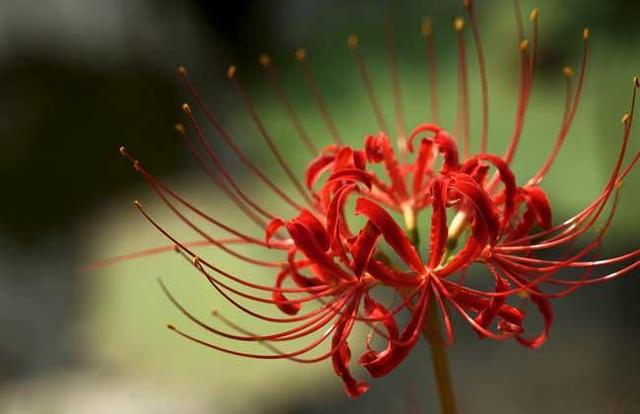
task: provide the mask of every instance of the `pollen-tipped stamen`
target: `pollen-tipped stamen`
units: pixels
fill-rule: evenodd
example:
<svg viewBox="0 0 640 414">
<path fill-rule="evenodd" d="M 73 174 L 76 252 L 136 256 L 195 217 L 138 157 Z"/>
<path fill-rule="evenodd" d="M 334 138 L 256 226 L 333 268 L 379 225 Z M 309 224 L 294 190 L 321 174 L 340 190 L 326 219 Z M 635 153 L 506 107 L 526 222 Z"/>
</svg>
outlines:
<svg viewBox="0 0 640 414">
<path fill-rule="evenodd" d="M 425 39 L 427 64 L 430 92 L 429 90 L 430 100 L 430 115 L 431 119 L 435 124 L 439 123 L 440 114 L 439 107 L 438 85 L 437 78 L 437 66 L 436 53 L 433 35 L 433 28 L 431 20 L 429 17 L 425 17 L 422 22 L 421 31 L 422 35 Z"/>
<path fill-rule="evenodd" d="M 468 157 L 470 153 L 470 143 L 469 96 L 468 73 L 466 49 L 463 30 L 465 25 L 464 20 L 460 17 L 456 17 L 454 21 L 454 28 L 457 34 L 458 40 L 458 71 L 459 93 L 458 113 L 456 117 L 459 125 L 463 143 L 463 159 Z"/>
<path fill-rule="evenodd" d="M 406 143 L 406 128 L 404 118 L 402 91 L 400 83 L 396 51 L 394 43 L 394 29 L 393 22 L 390 17 L 386 27 L 387 53 L 392 89 L 392 98 L 395 117 L 395 131 L 399 154 L 400 158 L 403 159 L 407 152 Z"/>
<path fill-rule="evenodd" d="M 251 207 L 258 213 L 268 219 L 272 219 L 276 216 L 262 207 L 244 192 L 233 177 L 228 171 L 218 156 L 216 152 L 211 146 L 205 136 L 201 126 L 199 124 L 195 118 L 188 104 L 183 104 L 182 108 L 190 122 L 200 143 L 204 148 L 209 158 L 213 163 L 225 179 L 229 185 L 244 202 Z M 291 200 L 291 207 L 295 208 L 299 211 L 300 207 Z"/>
<path fill-rule="evenodd" d="M 488 84 L 485 60 L 481 39 L 474 8 L 472 0 L 465 0 L 464 4 L 468 14 L 476 48 L 481 87 L 482 111 L 482 122 L 481 137 L 480 152 L 484 153 L 487 152 L 489 123 L 489 107 Z"/>
<path fill-rule="evenodd" d="M 260 228 L 264 228 L 266 222 L 251 210 L 251 206 L 247 206 L 243 200 L 237 196 L 233 189 L 228 186 L 223 179 L 213 172 L 210 167 L 204 160 L 202 156 L 198 151 L 187 135 L 186 128 L 181 124 L 176 124 L 175 129 L 178 134 L 182 139 L 192 156 L 213 183 L 253 222 Z"/>
<path fill-rule="evenodd" d="M 342 140 L 335 123 L 333 120 L 321 94 L 311 67 L 308 62 L 307 50 L 300 48 L 295 51 L 295 60 L 300 63 L 302 67 L 305 80 L 307 87 L 313 98 L 320 112 L 322 118 L 333 140 L 337 144 L 342 144 Z"/>
<path fill-rule="evenodd" d="M 264 53 L 259 56 L 259 61 L 260 65 L 264 70 L 267 75 L 267 80 L 287 114 L 299 138 L 312 155 L 315 155 L 319 153 L 317 146 L 312 142 L 299 117 L 283 88 L 281 81 L 272 59 L 269 55 Z"/>
<path fill-rule="evenodd" d="M 310 206 L 315 207 L 315 204 L 308 195 L 307 191 L 293 172 L 291 168 L 275 144 L 272 138 L 258 114 L 251 99 L 242 86 L 237 76 L 237 71 L 235 66 L 231 66 L 227 76 L 231 81 L 244 104 L 254 124 L 281 168 L 290 181 L 295 186 L 296 190 Z"/>
<path fill-rule="evenodd" d="M 348 46 L 352 53 L 356 62 L 357 68 L 364 85 L 377 122 L 380 130 L 388 134 L 389 130 L 376 95 L 374 87 L 366 64 L 359 49 L 359 39 L 357 35 L 351 34 L 348 38 Z"/>
<path fill-rule="evenodd" d="M 529 185 L 538 185 L 544 178 L 554 162 L 567 135 L 568 135 L 578 108 L 583 89 L 586 76 L 586 70 L 589 57 L 589 29 L 584 29 L 582 34 L 583 40 L 583 55 L 580 69 L 580 73 L 576 90 L 568 115 L 563 121 L 560 129 L 557 135 L 553 149 L 545 162 L 531 180 L 529 180 Z"/>
<path fill-rule="evenodd" d="M 218 120 L 213 115 L 192 83 L 185 68 L 180 66 L 178 73 L 190 94 L 192 95 L 200 109 L 204 112 L 207 119 L 220 135 L 224 142 L 245 166 L 272 191 L 287 204 L 299 211 L 301 207 L 296 203 L 267 177 L 265 173 L 255 166 L 245 154 L 237 145 L 234 140 Z M 207 149 L 209 155 L 213 153 L 198 123 L 193 115 L 189 106 L 183 104 L 183 110 L 189 117 L 196 130 L 200 132 L 199 137 Z"/>
</svg>

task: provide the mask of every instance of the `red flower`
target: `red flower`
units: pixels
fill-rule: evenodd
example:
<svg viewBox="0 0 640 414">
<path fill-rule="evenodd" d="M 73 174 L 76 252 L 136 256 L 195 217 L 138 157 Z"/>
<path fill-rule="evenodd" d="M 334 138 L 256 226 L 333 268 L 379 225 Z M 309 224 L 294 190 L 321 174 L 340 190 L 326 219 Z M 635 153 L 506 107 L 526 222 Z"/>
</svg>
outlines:
<svg viewBox="0 0 640 414">
<path fill-rule="evenodd" d="M 638 82 L 635 78 L 631 112 L 623 118 L 624 128 L 620 153 L 608 182 L 591 204 L 568 220 L 554 226 L 550 201 L 540 186 L 569 132 L 583 88 L 588 54 L 588 31 L 584 31 L 584 57 L 575 94 L 569 98 L 553 150 L 536 175 L 523 184 L 517 180 L 510 166 L 519 142 L 530 95 L 536 59 L 537 12 L 532 13 L 532 45 L 520 34 L 520 84 L 514 131 L 504 155 L 487 154 L 488 102 L 484 60 L 471 2 L 466 1 L 478 56 L 483 95 L 483 118 L 480 153 L 470 154 L 466 55 L 461 18 L 454 23 L 459 36 L 461 86 L 457 134 L 450 134 L 435 122 L 421 124 L 405 137 L 393 48 L 389 50 L 397 124 L 398 146 L 394 148 L 355 36 L 348 38 L 382 132 L 366 137 L 360 149 L 344 144 L 321 96 L 303 49 L 295 53 L 334 142 L 317 152 L 283 90 L 270 58 L 263 54 L 259 60 L 304 145 L 315 155 L 300 180 L 272 139 L 237 78 L 234 65 L 226 73 L 243 100 L 260 135 L 298 195 L 291 195 L 254 165 L 204 103 L 182 67 L 178 72 L 197 104 L 228 149 L 246 169 L 294 214 L 277 214 L 242 188 L 213 149 L 187 103 L 182 107 L 197 139 L 191 140 L 182 124 L 176 127 L 192 155 L 211 180 L 259 230 L 258 235 L 240 231 L 224 220 L 205 213 L 151 174 L 122 147 L 121 151 L 179 221 L 199 234 L 202 240 L 190 243 L 178 240 L 136 203 L 146 218 L 184 255 L 219 294 L 241 311 L 265 322 L 269 333 L 251 332 L 216 313 L 225 330 L 207 323 L 190 312 L 163 284 L 164 292 L 185 316 L 210 333 L 241 342 L 260 343 L 269 352 L 252 352 L 219 346 L 170 325 L 176 333 L 218 351 L 258 359 L 287 359 L 305 364 L 330 359 L 349 396 L 355 397 L 369 389 L 366 383 L 355 379 L 350 370 L 352 332 L 357 323 L 370 328 L 365 351 L 357 361 L 373 377 L 385 376 L 404 360 L 425 330 L 429 312 L 439 311 L 449 343 L 454 340 L 450 309 L 460 314 L 482 338 L 503 339 L 514 338 L 527 347 L 537 348 L 546 340 L 553 318 L 550 299 L 565 296 L 579 287 L 619 277 L 640 266 L 640 249 L 610 259 L 598 259 L 596 254 L 613 216 L 620 184 L 638 160 L 638 153 L 625 162 Z M 245 263 L 247 271 L 238 276 L 197 255 L 195 247 L 213 246 Z M 545 322 L 542 332 L 532 337 L 525 334 L 525 312 L 520 300 L 514 305 L 514 298 L 531 300 Z M 485 263 L 492 278 L 492 288 L 485 291 L 469 287 L 465 282 L 472 263 Z M 242 254 L 235 246 L 244 244 L 272 251 L 277 260 L 266 260 Z M 423 215 L 429 214 L 431 222 L 427 246 L 420 249 L 418 241 Z M 257 283 L 251 279 L 251 267 L 271 268 L 273 280 Z M 193 217 L 206 221 L 230 235 L 225 240 L 212 237 Z M 252 308 L 251 304 L 271 304 L 285 315 L 275 317 Z M 438 113 L 435 67 L 431 66 L 433 121 Z M 604 217 L 604 224 L 593 239 L 583 245 L 577 244 Z M 432 66 L 434 62 L 430 23 L 423 26 Z M 563 270 L 584 270 L 578 277 L 562 277 Z M 355 214 L 366 220 L 358 229 L 349 218 Z M 305 342 L 292 351 L 279 344 Z M 373 346 L 374 337 L 385 342 L 382 351 Z M 407 312 L 408 320 L 401 325 L 399 315 Z M 571 70 L 564 69 L 570 83 Z M 395 220 L 399 213 L 403 227 Z"/>
</svg>

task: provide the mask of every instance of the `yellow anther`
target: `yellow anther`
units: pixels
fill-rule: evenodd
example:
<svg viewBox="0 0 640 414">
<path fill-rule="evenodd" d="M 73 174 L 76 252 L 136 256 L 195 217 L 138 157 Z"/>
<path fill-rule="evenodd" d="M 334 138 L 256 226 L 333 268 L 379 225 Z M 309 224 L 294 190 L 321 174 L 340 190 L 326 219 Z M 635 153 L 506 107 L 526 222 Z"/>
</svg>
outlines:
<svg viewBox="0 0 640 414">
<path fill-rule="evenodd" d="M 464 26 L 464 19 L 461 17 L 456 17 L 454 20 L 454 26 L 455 30 L 459 32 L 463 30 Z"/>
<path fill-rule="evenodd" d="M 260 54 L 260 55 L 258 60 L 260 65 L 264 67 L 267 67 L 271 65 L 272 64 L 272 60 L 270 56 L 265 53 Z"/>
<path fill-rule="evenodd" d="M 574 70 L 569 66 L 565 66 L 563 69 L 563 73 L 566 78 L 570 78 L 574 76 Z"/>
<path fill-rule="evenodd" d="M 522 52 L 524 52 L 528 51 L 529 46 L 529 42 L 527 39 L 523 39 L 520 43 L 519 47 Z"/>
<path fill-rule="evenodd" d="M 186 76 L 187 74 L 187 70 L 185 66 L 179 66 L 177 70 L 177 74 L 180 76 Z"/>
<path fill-rule="evenodd" d="M 181 108 L 182 108 L 183 112 L 185 112 L 187 114 L 191 114 L 191 110 L 190 106 L 186 103 L 184 103 Z"/>
<path fill-rule="evenodd" d="M 529 16 L 530 20 L 532 21 L 536 21 L 539 15 L 539 11 L 537 8 L 533 8 Z"/>
<path fill-rule="evenodd" d="M 356 34 L 352 34 L 350 35 L 349 36 L 347 42 L 349 48 L 352 49 L 356 48 L 357 47 L 359 43 L 359 39 L 357 35 Z"/>
<path fill-rule="evenodd" d="M 626 113 L 627 114 L 624 114 L 621 120 L 623 124 L 626 124 L 630 122 L 631 118 L 630 114 Z"/>
<path fill-rule="evenodd" d="M 227 74 L 226 73 L 227 78 L 232 79 L 233 79 L 236 73 L 237 69 L 238 68 L 234 65 L 232 65 L 228 67 Z"/>
<path fill-rule="evenodd" d="M 429 17 L 425 17 L 422 22 L 421 27 L 421 32 L 422 36 L 427 37 L 431 36 L 432 34 L 432 22 L 430 18 Z"/>
<path fill-rule="evenodd" d="M 590 37 L 590 30 L 587 28 L 586 27 L 583 31 L 583 39 L 586 40 Z"/>
<path fill-rule="evenodd" d="M 186 129 L 183 124 L 179 123 L 176 123 L 174 127 L 175 131 L 179 134 L 183 135 L 186 133 Z"/>
<path fill-rule="evenodd" d="M 139 209 L 142 209 L 142 205 L 141 204 L 138 200 L 134 200 L 133 203 L 134 206 Z"/>
<path fill-rule="evenodd" d="M 301 62 L 305 60 L 307 55 L 306 49 L 302 48 L 300 48 L 295 51 L 295 59 L 299 62 Z"/>
</svg>

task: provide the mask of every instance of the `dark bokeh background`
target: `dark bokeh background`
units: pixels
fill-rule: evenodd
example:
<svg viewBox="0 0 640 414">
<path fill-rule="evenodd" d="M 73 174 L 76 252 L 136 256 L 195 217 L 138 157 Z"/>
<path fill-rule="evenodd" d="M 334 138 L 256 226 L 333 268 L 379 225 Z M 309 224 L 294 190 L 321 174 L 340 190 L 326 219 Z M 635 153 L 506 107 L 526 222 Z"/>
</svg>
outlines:
<svg viewBox="0 0 640 414">
<path fill-rule="evenodd" d="M 409 126 L 423 119 L 427 106 L 425 65 L 419 27 L 422 16 L 432 15 L 436 25 L 445 118 L 452 119 L 455 106 L 455 47 L 450 21 L 463 11 L 458 1 L 338 1 L 248 0 L 235 2 L 123 0 L 103 1 L 0 2 L 0 195 L 0 413 L 306 412 L 432 412 L 436 406 L 427 352 L 417 351 L 398 371 L 374 383 L 372 391 L 356 402 L 345 398 L 328 365 L 304 367 L 231 359 L 200 350 L 167 334 L 162 325 L 177 315 L 158 291 L 155 276 L 179 278 L 190 270 L 173 255 L 143 259 L 87 273 L 76 272 L 80 266 L 99 259 L 162 244 L 162 240 L 137 216 L 129 202 L 134 198 L 151 201 L 150 193 L 116 151 L 124 143 L 151 169 L 215 208 L 220 198 L 195 171 L 173 130 L 186 96 L 175 77 L 175 67 L 184 63 L 224 123 L 248 140 L 257 139 L 254 130 L 246 130 L 247 117 L 223 76 L 228 64 L 238 63 L 242 78 L 282 146 L 293 136 L 257 68 L 256 57 L 262 50 L 273 54 L 292 98 L 319 146 L 327 139 L 291 54 L 297 46 L 307 47 L 324 94 L 345 136 L 354 144 L 375 127 L 344 39 L 357 31 L 390 119 L 388 82 L 383 29 L 387 14 L 397 23 L 397 43 Z M 587 289 L 556 303 L 557 319 L 548 345 L 534 352 L 512 345 L 479 340 L 462 323 L 451 356 L 462 412 L 640 413 L 640 331 L 640 281 L 635 274 L 609 284 Z M 569 216 L 593 197 L 606 178 L 620 139 L 620 117 L 627 109 L 631 77 L 640 71 L 640 5 L 623 0 L 540 1 L 536 4 L 523 0 L 523 10 L 541 7 L 541 57 L 527 132 L 515 165 L 520 178 L 531 174 L 549 149 L 562 106 L 562 65 L 580 61 L 580 31 L 586 24 L 592 29 L 594 53 L 583 104 L 570 140 L 546 184 L 559 218 Z M 517 81 L 513 11 L 509 0 L 476 0 L 489 62 L 492 109 L 492 150 L 501 151 L 512 121 Z M 625 184 L 620 210 L 603 254 L 616 254 L 637 247 L 640 176 L 633 172 Z M 291 151 L 292 162 L 300 168 L 308 161 L 302 151 Z M 474 58 L 470 52 L 473 93 L 478 94 Z M 265 152 L 251 144 L 248 151 L 261 162 Z M 195 293 L 195 302 L 209 307 L 207 294 Z M 221 214 L 234 215 L 229 206 L 220 206 Z M 637 151 L 637 132 L 630 150 Z"/>
</svg>

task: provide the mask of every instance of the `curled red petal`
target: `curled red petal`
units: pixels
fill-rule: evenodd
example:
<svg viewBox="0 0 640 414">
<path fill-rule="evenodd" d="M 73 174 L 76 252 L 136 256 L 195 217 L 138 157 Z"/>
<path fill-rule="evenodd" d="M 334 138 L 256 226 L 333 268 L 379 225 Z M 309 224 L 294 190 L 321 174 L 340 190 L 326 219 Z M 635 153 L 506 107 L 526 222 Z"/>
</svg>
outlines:
<svg viewBox="0 0 640 414">
<path fill-rule="evenodd" d="M 425 176 L 430 169 L 434 158 L 433 141 L 426 139 L 422 139 L 415 163 L 413 182 L 413 194 L 415 195 L 419 194 L 422 188 Z"/>
<path fill-rule="evenodd" d="M 553 311 L 549 299 L 544 296 L 536 287 L 531 289 L 537 293 L 530 294 L 531 301 L 535 304 L 537 309 L 542 316 L 543 320 L 543 329 L 537 336 L 530 338 L 526 338 L 521 335 L 517 336 L 518 342 L 527 347 L 535 349 L 543 345 L 546 340 L 553 321 Z"/>
<path fill-rule="evenodd" d="M 405 232 L 399 227 L 395 221 L 387 211 L 373 202 L 365 198 L 358 198 L 356 202 L 356 214 L 360 214 L 366 216 L 379 230 L 387 243 L 396 253 L 411 269 L 420 273 L 424 271 L 424 266 L 418 252 L 409 240 Z"/>
<path fill-rule="evenodd" d="M 309 230 L 312 235 L 314 239 L 323 250 L 327 251 L 329 247 L 329 237 L 326 230 L 323 225 L 310 211 L 304 209 L 300 212 L 299 216 L 294 219 L 297 222 L 305 226 Z"/>
<path fill-rule="evenodd" d="M 288 222 L 286 225 L 287 229 L 297 248 L 310 260 L 324 271 L 326 275 L 330 275 L 334 278 L 346 280 L 353 279 L 352 275 L 349 274 L 337 264 L 336 264 L 331 256 L 327 254 L 315 240 L 309 230 L 301 224 L 296 222 Z"/>
<path fill-rule="evenodd" d="M 265 244 L 270 247 L 270 242 L 273 236 L 281 227 L 285 225 L 284 221 L 282 219 L 278 218 L 274 218 L 266 225 L 265 230 Z"/>
<path fill-rule="evenodd" d="M 290 251 L 288 255 L 288 262 L 291 278 L 297 286 L 305 288 L 308 287 L 320 286 L 323 282 L 320 278 L 316 277 L 306 277 L 299 273 L 298 269 L 298 265 L 296 264 L 295 257 L 297 250 L 294 246 Z"/>
<path fill-rule="evenodd" d="M 356 380 L 352 375 L 349 368 L 351 354 L 347 339 L 351 331 L 354 321 L 354 315 L 359 302 L 358 298 L 354 298 L 341 315 L 336 325 L 335 331 L 332 338 L 332 364 L 337 375 L 342 379 L 345 390 L 349 397 L 356 398 L 368 390 L 369 386 L 364 382 Z"/>
<path fill-rule="evenodd" d="M 518 189 L 526 205 L 526 208 L 514 230 L 510 232 L 509 237 L 505 240 L 509 241 L 518 239 L 527 235 L 535 223 L 543 229 L 549 229 L 552 224 L 552 215 L 550 203 L 544 191 L 537 187 L 525 187 Z"/>
<path fill-rule="evenodd" d="M 527 204 L 532 210 L 534 212 L 537 224 L 544 229 L 550 228 L 552 224 L 552 212 L 549 200 L 545 192 L 538 187 L 526 187 L 524 190 Z"/>
<path fill-rule="evenodd" d="M 383 263 L 382 261 L 372 258 L 368 263 L 367 270 L 372 277 L 386 285 L 395 287 L 402 286 L 416 286 L 420 284 L 422 280 L 421 278 L 414 275 L 410 275 L 399 272 Z"/>
<path fill-rule="evenodd" d="M 446 195 L 447 191 L 446 182 L 441 179 L 435 179 L 432 183 L 431 189 L 432 205 L 432 209 L 429 254 L 428 267 L 432 269 L 438 266 L 444 255 L 448 236 L 448 231 L 446 207 Z"/>
<path fill-rule="evenodd" d="M 389 337 L 388 348 L 379 353 L 368 351 L 360 359 L 360 364 L 369 371 L 373 377 L 380 377 L 389 373 L 399 365 L 408 355 L 420 337 L 422 328 L 427 310 L 429 299 L 428 292 L 430 292 L 428 285 L 425 285 L 422 291 L 416 307 L 412 313 L 409 321 L 400 334 L 397 334 L 397 328 L 395 325 L 395 321 L 387 320 L 385 326 L 388 331 Z"/>
<path fill-rule="evenodd" d="M 372 181 L 370 176 L 368 172 L 363 170 L 352 168 L 340 170 L 332 174 L 327 181 L 327 183 L 331 183 L 339 181 L 343 181 L 358 182 L 364 184 L 369 190 L 372 185 Z"/>
<path fill-rule="evenodd" d="M 440 173 L 446 175 L 459 170 L 459 157 L 456 142 L 444 131 L 440 131 L 435 137 L 434 141 L 437 146 L 439 151 L 444 156 L 444 161 L 440 171 Z"/>
<path fill-rule="evenodd" d="M 422 123 L 415 128 L 409 135 L 407 139 L 407 149 L 412 153 L 414 149 L 413 144 L 414 139 L 420 135 L 424 133 L 431 132 L 435 137 L 442 129 L 435 124 L 429 123 Z"/>
<path fill-rule="evenodd" d="M 471 235 L 461 250 L 441 268 L 437 269 L 433 272 L 439 277 L 445 277 L 449 276 L 465 267 L 469 266 L 473 261 L 477 259 L 482 251 L 483 247 L 473 235 Z"/>
<path fill-rule="evenodd" d="M 397 324 L 392 314 L 382 305 L 367 295 L 365 298 L 365 312 L 368 317 L 380 321 L 386 330 L 387 345 L 383 351 L 375 351 L 368 346 L 368 350 L 361 355 L 358 362 L 363 366 L 368 369 L 372 376 L 377 377 L 384 375 L 390 371 L 390 359 L 397 358 L 397 354 L 394 349 L 396 342 L 398 341 L 399 331 Z"/>
<path fill-rule="evenodd" d="M 384 151 L 382 146 L 380 142 L 380 137 L 370 135 L 365 138 L 364 142 L 365 154 L 368 161 L 372 163 L 378 163 L 384 161 Z"/>
<path fill-rule="evenodd" d="M 384 162 L 385 169 L 390 179 L 392 190 L 403 200 L 407 198 L 407 192 L 403 174 L 398 163 L 396 156 L 389 139 L 382 131 L 376 136 L 369 136 L 365 138 L 365 151 L 367 158 L 370 162 Z"/>
<path fill-rule="evenodd" d="M 364 170 L 366 167 L 366 154 L 364 150 L 354 150 L 353 153 L 353 162 L 354 168 Z"/>
<path fill-rule="evenodd" d="M 489 301 L 487 306 L 479 312 L 478 316 L 475 319 L 479 326 L 486 328 L 490 325 L 504 304 L 507 296 L 494 296 Z M 505 292 L 509 287 L 508 281 L 496 274 L 495 288 L 495 292 Z M 477 331 L 480 336 L 485 336 L 479 331 Z"/>
<path fill-rule="evenodd" d="M 327 226 L 330 242 L 333 252 L 341 257 L 346 261 L 346 255 L 343 244 L 343 236 L 349 236 L 349 232 L 346 221 L 344 217 L 344 205 L 350 193 L 357 190 L 357 187 L 354 183 L 346 186 L 341 187 L 336 191 L 331 200 L 326 214 Z"/>
<path fill-rule="evenodd" d="M 281 291 L 280 289 L 284 280 L 290 273 L 289 269 L 285 269 L 278 274 L 276 280 L 276 285 L 274 290 L 272 294 L 273 299 L 276 303 L 276 306 L 284 313 L 290 315 L 296 315 L 299 311 L 301 307 L 300 303 L 293 302 L 287 299 Z"/>
<path fill-rule="evenodd" d="M 347 146 L 342 146 L 337 149 L 335 160 L 332 172 L 336 172 L 345 169 L 351 169 L 355 168 L 360 169 L 354 165 L 354 151 L 351 147 Z"/>
<path fill-rule="evenodd" d="M 466 172 L 479 161 L 487 161 L 494 165 L 498 171 L 500 179 L 503 183 L 505 188 L 504 193 L 505 204 L 503 213 L 502 226 L 506 228 L 514 212 L 516 189 L 517 189 L 515 177 L 508 165 L 502 158 L 491 154 L 478 154 L 467 161 L 461 168 L 461 172 Z"/>
<path fill-rule="evenodd" d="M 368 221 L 365 226 L 360 232 L 350 248 L 353 259 L 353 270 L 356 275 L 361 275 L 364 269 L 366 269 L 371 257 L 375 251 L 376 245 L 381 233 L 378 228 Z"/>
<path fill-rule="evenodd" d="M 478 185 L 473 178 L 466 174 L 458 173 L 451 182 L 450 187 L 464 196 L 473 206 L 475 217 L 472 227 L 476 238 L 482 243 L 486 240 L 493 242 L 498 238 L 500 231 L 500 224 L 497 210 L 492 200 L 485 190 Z"/>
<path fill-rule="evenodd" d="M 508 304 L 503 303 L 498 307 L 495 315 L 500 319 L 498 323 L 498 328 L 501 332 L 513 334 L 519 334 L 523 331 L 522 327 L 524 318 L 524 313 L 519 309 Z M 491 299 L 480 296 L 476 293 L 471 292 L 467 289 L 457 285 L 452 289 L 456 292 L 450 297 L 465 309 L 477 312 L 481 312 L 491 306 Z M 475 331 L 484 338 L 486 334 L 481 332 L 474 326 Z M 485 327 L 479 323 L 478 326 Z M 477 323 L 478 318 L 474 319 Z"/>
<path fill-rule="evenodd" d="M 305 184 L 308 189 L 311 190 L 317 181 L 320 175 L 324 172 L 331 168 L 331 164 L 334 162 L 335 156 L 328 154 L 323 154 L 314 159 L 307 167 L 305 171 Z"/>
<path fill-rule="evenodd" d="M 533 226 L 535 221 L 535 214 L 531 207 L 527 207 L 515 229 L 510 233 L 506 241 L 516 240 L 529 234 L 529 232 Z"/>
</svg>

